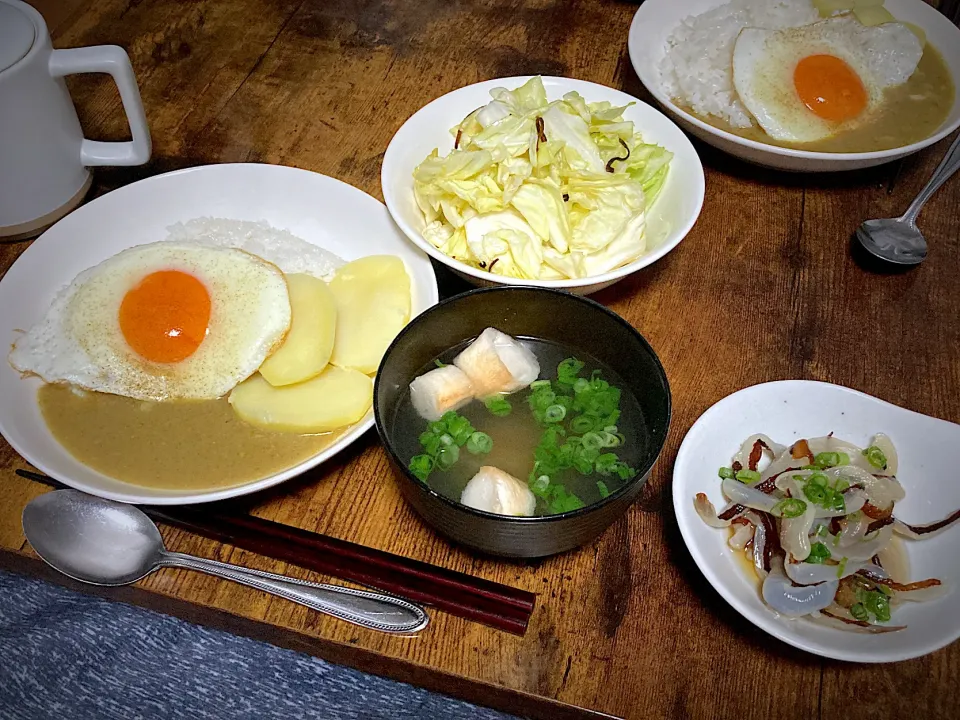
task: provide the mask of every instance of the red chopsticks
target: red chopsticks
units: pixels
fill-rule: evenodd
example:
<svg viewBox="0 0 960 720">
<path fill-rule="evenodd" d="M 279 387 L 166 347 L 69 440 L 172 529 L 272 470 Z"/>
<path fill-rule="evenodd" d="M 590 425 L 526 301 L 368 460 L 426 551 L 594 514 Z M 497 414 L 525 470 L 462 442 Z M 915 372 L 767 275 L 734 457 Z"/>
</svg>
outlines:
<svg viewBox="0 0 960 720">
<path fill-rule="evenodd" d="M 412 559 L 249 515 L 223 512 L 213 506 L 139 506 L 151 519 L 173 525 L 221 542 L 321 573 L 394 594 L 413 601 L 433 606 L 456 616 L 519 635 L 525 632 L 534 608 L 536 596 L 532 593 Z M 43 475 L 17 469 L 18 475 L 56 487 L 63 487 L 58 481 Z"/>
</svg>

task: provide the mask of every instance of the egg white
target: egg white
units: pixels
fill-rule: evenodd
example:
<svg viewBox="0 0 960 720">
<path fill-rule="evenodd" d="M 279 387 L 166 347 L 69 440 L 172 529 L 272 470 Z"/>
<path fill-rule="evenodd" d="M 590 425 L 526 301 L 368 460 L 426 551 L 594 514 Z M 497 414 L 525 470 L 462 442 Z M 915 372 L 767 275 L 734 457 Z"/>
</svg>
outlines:
<svg viewBox="0 0 960 720">
<path fill-rule="evenodd" d="M 261 258 L 237 249 L 204 247 L 190 243 L 160 242 L 130 248 L 81 273 L 57 295 L 45 317 L 16 341 L 9 355 L 9 363 L 20 372 L 38 375 L 47 382 L 69 383 L 81 388 L 144 400 L 219 398 L 256 371 L 265 358 L 283 342 L 292 318 L 287 285 L 281 270 Z M 199 278 L 211 297 L 211 313 L 206 337 L 193 354 L 177 363 L 153 363 L 140 356 L 127 344 L 119 323 L 119 309 L 125 294 L 149 274 L 161 270 L 179 270 Z"/>
<path fill-rule="evenodd" d="M 756 28 L 744 28 L 737 37 L 733 57 L 733 80 L 739 99 L 764 131 L 773 139 L 802 143 L 824 139 L 866 123 L 882 108 L 885 90 L 907 81 L 916 69 L 923 51 L 921 42 L 908 27 L 900 23 L 888 23 L 873 27 L 864 26 L 851 15 L 845 15 L 804 26 L 773 31 Z M 805 106 L 796 92 L 793 77 L 795 69 L 802 58 L 819 54 L 832 55 L 846 62 L 859 76 L 867 93 L 867 107 L 857 117 L 842 123 L 829 122 L 817 116 Z"/>
</svg>

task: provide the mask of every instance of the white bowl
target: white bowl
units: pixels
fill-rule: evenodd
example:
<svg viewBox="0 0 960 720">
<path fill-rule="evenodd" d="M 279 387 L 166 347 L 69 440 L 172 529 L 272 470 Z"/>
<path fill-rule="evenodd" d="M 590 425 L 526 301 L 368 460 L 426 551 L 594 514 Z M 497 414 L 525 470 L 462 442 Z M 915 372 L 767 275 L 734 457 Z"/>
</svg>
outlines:
<svg viewBox="0 0 960 720">
<path fill-rule="evenodd" d="M 960 91 L 956 95 L 952 109 L 938 131 L 923 141 L 890 150 L 855 153 L 831 153 L 806 151 L 780 147 L 750 140 L 714 127 L 678 107 L 662 88 L 660 65 L 665 53 L 666 40 L 684 18 L 696 15 L 723 4 L 728 0 L 645 0 L 635 15 L 630 29 L 628 42 L 629 54 L 634 68 L 641 81 L 662 107 L 685 129 L 708 144 L 751 163 L 783 170 L 806 172 L 841 171 L 875 166 L 910 155 L 944 138 L 960 126 Z M 899 20 L 911 22 L 925 30 L 928 40 L 941 54 L 951 73 L 955 87 L 960 85 L 960 30 L 941 13 L 922 0 L 886 0 L 885 7 Z"/>
<path fill-rule="evenodd" d="M 960 525 L 924 541 L 904 541 L 913 580 L 935 577 L 952 586 L 952 592 L 937 601 L 905 604 L 895 610 L 894 623 L 907 625 L 905 631 L 868 635 L 818 625 L 806 619 L 790 620 L 777 616 L 762 601 L 755 578 L 748 578 L 743 564 L 727 544 L 729 531 L 708 527 L 694 510 L 693 497 L 703 491 L 718 508 L 725 505 L 716 471 L 729 463 L 743 441 L 753 433 L 765 433 L 778 443 L 789 444 L 801 438 L 823 436 L 830 432 L 865 447 L 875 432 L 888 433 L 897 448 L 899 460 L 898 477 L 907 492 L 904 500 L 896 505 L 896 516 L 911 524 L 924 524 L 942 519 L 960 506 L 960 483 L 955 482 L 955 449 L 960 443 L 960 425 L 918 414 L 845 387 L 812 381 L 778 381 L 746 388 L 719 401 L 699 418 L 684 438 L 674 468 L 673 487 L 674 508 L 683 539 L 701 571 L 723 598 L 755 625 L 795 647 L 830 658 L 860 662 L 891 662 L 921 656 L 950 644 L 960 636 L 960 552 Z"/>
<path fill-rule="evenodd" d="M 267 222 L 329 250 L 347 260 L 380 252 L 402 257 L 411 279 L 413 316 L 438 302 L 436 279 L 429 258 L 411 246 L 395 227 L 383 205 L 358 189 L 334 179 L 311 172 L 283 166 L 250 164 L 224 164 L 189 169 L 148 178 L 104 195 L 68 215 L 42 234 L 17 260 L 0 282 L 0 345 L 9 349 L 18 329 L 28 328 L 45 314 L 55 294 L 83 270 L 131 246 L 165 239 L 169 225 L 203 216 Z M 22 378 L 6 361 L 6 350 L 0 362 L 0 431 L 14 449 L 39 470 L 79 490 L 123 502 L 158 504 L 183 504 L 218 500 L 264 489 L 302 473 L 346 448 L 374 424 L 372 411 L 336 441 L 311 458 L 287 470 L 241 486 L 200 492 L 156 490 L 125 483 L 100 473 L 75 460 L 52 436 L 41 415 L 35 395 L 42 381 L 36 378 Z"/>
<path fill-rule="evenodd" d="M 436 148 L 444 156 L 453 149 L 453 138 L 449 131 L 474 110 L 490 101 L 490 90 L 500 87 L 517 88 L 531 78 L 526 76 L 490 80 L 455 90 L 431 102 L 408 119 L 391 140 L 383 160 L 381 176 L 383 196 L 391 215 L 402 230 L 418 247 L 468 281 L 479 286 L 504 285 L 522 285 L 560 289 L 583 295 L 593 293 L 654 262 L 673 249 L 692 228 L 701 210 L 704 194 L 703 169 L 696 151 L 683 133 L 659 111 L 629 95 L 605 86 L 585 81 L 555 77 L 542 77 L 548 99 L 556 99 L 571 91 L 577 91 L 589 102 L 609 101 L 615 105 L 634 104 L 624 112 L 624 118 L 633 122 L 646 141 L 660 144 L 674 153 L 667 179 L 647 218 L 648 251 L 635 261 L 604 274 L 581 279 L 567 280 L 521 280 L 495 275 L 450 258 L 425 240 L 421 234 L 426 224 L 414 198 L 413 170 Z"/>
</svg>

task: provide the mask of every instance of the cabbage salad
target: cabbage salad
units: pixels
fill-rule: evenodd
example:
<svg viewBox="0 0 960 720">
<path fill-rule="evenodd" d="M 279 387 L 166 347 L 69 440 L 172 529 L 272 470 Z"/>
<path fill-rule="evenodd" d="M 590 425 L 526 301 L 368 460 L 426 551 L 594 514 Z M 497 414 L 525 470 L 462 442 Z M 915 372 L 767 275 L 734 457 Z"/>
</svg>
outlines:
<svg viewBox="0 0 960 720">
<path fill-rule="evenodd" d="M 565 94 L 562 100 L 548 101 L 542 80 L 537 76 L 515 90 L 498 88 L 491 91 L 492 101 L 469 114 L 452 132 L 455 139 L 453 152 L 442 158 L 436 149 L 413 171 L 415 198 L 426 219 L 424 238 L 448 256 L 493 274 L 522 279 L 572 279 L 600 275 L 634 260 L 646 251 L 645 214 L 663 186 L 673 154 L 660 146 L 646 143 L 623 113 L 629 106 L 615 107 L 608 102 L 588 103 L 576 91 Z"/>
</svg>

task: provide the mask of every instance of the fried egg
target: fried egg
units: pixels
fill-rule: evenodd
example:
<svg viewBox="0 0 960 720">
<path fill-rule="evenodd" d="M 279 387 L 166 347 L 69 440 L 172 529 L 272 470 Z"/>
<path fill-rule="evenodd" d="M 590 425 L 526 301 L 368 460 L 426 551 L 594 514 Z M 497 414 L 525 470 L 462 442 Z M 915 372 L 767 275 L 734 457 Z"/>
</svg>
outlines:
<svg viewBox="0 0 960 720">
<path fill-rule="evenodd" d="M 923 52 L 922 43 L 904 23 L 887 23 L 873 27 L 864 26 L 852 16 L 845 15 L 804 26 L 773 31 L 756 28 L 744 28 L 737 37 L 733 57 L 734 85 L 741 101 L 764 131 L 773 139 L 803 143 L 824 139 L 864 124 L 882 110 L 885 90 L 906 82 L 914 72 Z"/>
<path fill-rule="evenodd" d="M 15 342 L 8 362 L 20 372 L 38 375 L 47 382 L 69 383 L 81 388 L 144 400 L 219 398 L 256 371 L 265 358 L 281 344 L 291 324 L 291 308 L 285 278 L 277 267 L 254 255 L 237 249 L 205 247 L 190 243 L 162 242 L 132 247 L 81 273 L 57 295 L 45 317 Z"/>
</svg>

